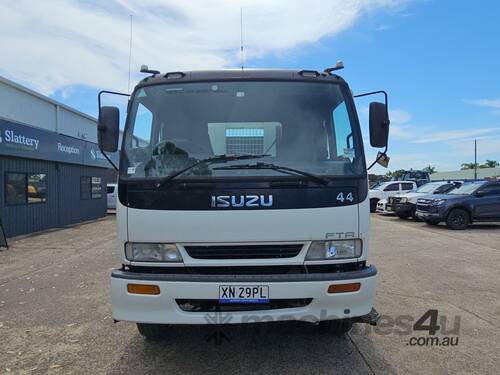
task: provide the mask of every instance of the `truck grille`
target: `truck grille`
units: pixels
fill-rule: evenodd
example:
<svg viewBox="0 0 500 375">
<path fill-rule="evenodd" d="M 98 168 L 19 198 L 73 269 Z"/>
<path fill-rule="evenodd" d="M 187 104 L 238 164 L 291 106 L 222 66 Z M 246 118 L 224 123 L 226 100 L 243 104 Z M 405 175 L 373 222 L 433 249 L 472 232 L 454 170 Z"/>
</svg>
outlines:
<svg viewBox="0 0 500 375">
<path fill-rule="evenodd" d="M 417 204 L 417 211 L 433 213 L 437 213 L 438 212 L 438 208 L 434 206 L 419 204 Z"/>
<path fill-rule="evenodd" d="M 196 259 L 259 259 L 282 258 L 289 258 L 297 256 L 300 252 L 302 248 L 302 244 L 282 244 L 278 245 L 230 245 L 198 246 L 186 246 L 184 247 L 189 256 Z"/>
</svg>

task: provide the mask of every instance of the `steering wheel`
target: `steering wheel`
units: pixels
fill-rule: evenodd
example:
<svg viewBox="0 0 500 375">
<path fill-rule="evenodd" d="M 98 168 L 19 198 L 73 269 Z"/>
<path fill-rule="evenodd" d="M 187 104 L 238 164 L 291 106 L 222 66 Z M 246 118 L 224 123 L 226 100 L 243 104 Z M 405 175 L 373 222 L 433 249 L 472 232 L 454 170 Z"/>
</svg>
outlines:
<svg viewBox="0 0 500 375">
<path fill-rule="evenodd" d="M 199 153 L 212 154 L 212 152 L 207 146 L 185 139 L 169 139 L 160 142 L 155 145 L 152 151 L 153 155 L 178 154 L 194 154 Z M 183 148 L 182 145 L 186 145 Z"/>
</svg>

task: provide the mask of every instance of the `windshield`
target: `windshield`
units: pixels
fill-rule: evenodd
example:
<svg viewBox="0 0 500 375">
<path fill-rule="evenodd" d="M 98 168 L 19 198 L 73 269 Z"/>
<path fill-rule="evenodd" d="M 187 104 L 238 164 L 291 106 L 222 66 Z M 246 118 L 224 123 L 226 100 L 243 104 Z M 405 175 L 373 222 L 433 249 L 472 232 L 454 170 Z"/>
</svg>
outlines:
<svg viewBox="0 0 500 375">
<path fill-rule="evenodd" d="M 194 164 L 198 161 L 218 155 L 265 155 L 257 160 L 260 162 L 273 163 L 319 175 L 335 176 L 358 175 L 364 173 L 364 162 L 359 130 L 351 121 L 353 116 L 339 84 L 292 82 L 256 82 L 232 81 L 157 85 L 142 88 L 137 91 L 132 103 L 122 149 L 121 175 L 129 178 L 160 177 L 169 175 Z M 246 177 L 263 176 L 284 176 L 279 171 L 268 169 L 213 169 L 221 164 L 201 163 L 182 174 L 181 178 L 205 178 L 236 176 Z M 248 161 L 231 160 L 225 164 L 234 165 L 248 163 Z"/>
<path fill-rule="evenodd" d="M 383 186 L 383 182 L 379 182 L 375 183 L 372 187 L 369 188 L 372 190 L 380 190 Z"/>
<path fill-rule="evenodd" d="M 451 191 L 447 194 L 453 195 L 456 195 L 471 194 L 481 186 L 485 183 L 483 182 L 476 182 L 472 183 L 467 183 L 462 185 L 462 186 Z"/>
<path fill-rule="evenodd" d="M 416 191 L 416 192 L 421 193 L 431 193 L 437 188 L 442 185 L 440 184 L 435 184 L 430 183 L 420 186 Z"/>
</svg>

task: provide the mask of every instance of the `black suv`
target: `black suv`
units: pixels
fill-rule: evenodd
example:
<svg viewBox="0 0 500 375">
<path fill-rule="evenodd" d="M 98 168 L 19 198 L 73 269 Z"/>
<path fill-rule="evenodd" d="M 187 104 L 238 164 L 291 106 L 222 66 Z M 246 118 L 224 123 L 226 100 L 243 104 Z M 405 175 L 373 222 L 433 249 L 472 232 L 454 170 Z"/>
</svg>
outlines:
<svg viewBox="0 0 500 375">
<path fill-rule="evenodd" d="M 427 223 L 433 225 L 437 224 L 444 221 L 449 228 L 454 229 L 466 229 L 469 224 L 476 221 L 500 221 L 500 181 L 475 181 L 477 182 L 467 183 L 445 195 L 435 195 L 421 198 L 417 200 L 416 215 Z"/>
</svg>

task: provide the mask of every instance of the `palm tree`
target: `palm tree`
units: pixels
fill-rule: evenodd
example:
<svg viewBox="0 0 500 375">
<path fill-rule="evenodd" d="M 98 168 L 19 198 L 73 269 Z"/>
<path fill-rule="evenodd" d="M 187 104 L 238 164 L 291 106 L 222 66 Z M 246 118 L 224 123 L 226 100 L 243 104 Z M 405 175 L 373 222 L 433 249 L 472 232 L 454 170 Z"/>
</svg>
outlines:
<svg viewBox="0 0 500 375">
<path fill-rule="evenodd" d="M 500 165 L 499 164 L 496 160 L 488 160 L 488 158 L 484 164 L 483 164 L 485 168 L 494 168 Z"/>
<path fill-rule="evenodd" d="M 423 171 L 425 171 L 429 173 L 430 174 L 432 174 L 436 172 L 436 168 L 430 165 L 426 166 L 428 167 L 423 168 Z"/>
<path fill-rule="evenodd" d="M 464 163 L 462 164 L 461 165 L 461 170 L 473 169 L 475 168 L 477 164 L 475 163 Z"/>
</svg>

